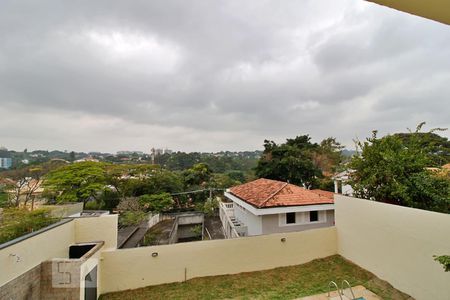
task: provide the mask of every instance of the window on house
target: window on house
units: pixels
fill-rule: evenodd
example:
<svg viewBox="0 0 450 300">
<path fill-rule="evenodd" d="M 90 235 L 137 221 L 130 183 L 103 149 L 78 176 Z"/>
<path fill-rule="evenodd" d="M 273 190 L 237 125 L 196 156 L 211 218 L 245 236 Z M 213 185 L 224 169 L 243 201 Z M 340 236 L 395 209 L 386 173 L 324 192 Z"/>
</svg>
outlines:
<svg viewBox="0 0 450 300">
<path fill-rule="evenodd" d="M 310 222 L 315 222 L 319 220 L 318 215 L 318 211 L 310 211 Z"/>
<path fill-rule="evenodd" d="M 296 216 L 295 212 L 293 213 L 286 213 L 286 224 L 295 224 L 296 222 Z"/>
</svg>

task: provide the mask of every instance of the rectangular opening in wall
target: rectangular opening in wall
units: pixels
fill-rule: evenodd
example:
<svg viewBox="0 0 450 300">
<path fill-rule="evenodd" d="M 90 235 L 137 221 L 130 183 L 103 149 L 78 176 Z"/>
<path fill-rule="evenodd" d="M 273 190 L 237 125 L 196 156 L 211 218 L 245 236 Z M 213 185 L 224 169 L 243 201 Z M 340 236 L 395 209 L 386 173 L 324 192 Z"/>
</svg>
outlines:
<svg viewBox="0 0 450 300">
<path fill-rule="evenodd" d="M 310 222 L 315 222 L 319 220 L 318 213 L 318 211 L 310 211 Z"/>
<path fill-rule="evenodd" d="M 296 214 L 294 213 L 286 213 L 286 224 L 295 224 L 296 222 Z"/>
<path fill-rule="evenodd" d="M 97 245 L 95 244 L 84 244 L 80 245 L 73 245 L 69 246 L 69 258 L 73 259 L 77 259 L 81 258 L 84 255 L 90 250 Z"/>
</svg>

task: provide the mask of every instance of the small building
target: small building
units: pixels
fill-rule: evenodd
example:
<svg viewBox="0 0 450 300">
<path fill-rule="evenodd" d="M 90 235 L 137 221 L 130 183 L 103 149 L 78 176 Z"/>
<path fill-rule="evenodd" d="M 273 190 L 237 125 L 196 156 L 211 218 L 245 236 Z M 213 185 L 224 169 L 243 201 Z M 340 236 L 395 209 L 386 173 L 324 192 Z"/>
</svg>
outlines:
<svg viewBox="0 0 450 300">
<path fill-rule="evenodd" d="M 335 191 L 333 191 L 337 194 L 340 194 L 348 196 L 353 196 L 354 191 L 352 187 L 348 182 L 349 182 L 350 176 L 354 171 L 355 170 L 348 170 L 335 174 L 332 178 L 334 182 L 334 187 Z"/>
<path fill-rule="evenodd" d="M 12 166 L 12 159 L 10 158 L 0 158 L 0 168 L 7 169 L 11 168 Z"/>
<path fill-rule="evenodd" d="M 226 190 L 224 194 L 226 198 L 230 202 L 220 204 L 220 215 L 226 238 L 298 231 L 330 226 L 334 226 L 334 193 L 320 190 L 310 190 L 285 182 L 261 178 L 248 183 L 236 186 Z"/>
</svg>

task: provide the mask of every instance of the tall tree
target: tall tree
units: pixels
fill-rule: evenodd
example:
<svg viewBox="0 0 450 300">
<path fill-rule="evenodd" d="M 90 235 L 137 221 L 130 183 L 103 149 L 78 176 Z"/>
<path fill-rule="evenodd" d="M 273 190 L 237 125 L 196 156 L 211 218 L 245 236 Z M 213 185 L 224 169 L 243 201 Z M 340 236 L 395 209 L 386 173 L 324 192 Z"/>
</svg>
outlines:
<svg viewBox="0 0 450 300">
<path fill-rule="evenodd" d="M 330 137 L 323 140 L 319 145 L 319 146 L 313 154 L 313 159 L 314 163 L 322 172 L 326 176 L 331 176 L 336 170 L 342 161 L 343 160 L 343 156 L 341 152 L 344 147 L 333 137 Z"/>
<path fill-rule="evenodd" d="M 106 177 L 105 164 L 94 162 L 80 162 L 61 167 L 47 174 L 44 185 L 47 190 L 55 192 L 57 202 L 81 202 L 85 205 L 88 200 L 97 198 L 105 187 L 106 181 Z"/>
<path fill-rule="evenodd" d="M 313 163 L 313 154 L 319 147 L 316 143 L 311 143 L 309 135 L 302 135 L 292 139 L 287 139 L 286 143 L 278 145 L 275 142 L 266 140 L 264 142 L 264 151 L 259 161 L 255 170 L 258 177 L 262 177 L 290 182 L 299 185 L 303 185 L 309 188 L 315 184 L 316 178 L 322 176 L 320 169 Z"/>
<path fill-rule="evenodd" d="M 423 124 L 419 124 L 415 132 L 411 132 L 407 142 L 398 135 L 388 135 L 378 139 L 376 130 L 365 142 L 357 142 L 358 154 L 353 157 L 350 163 L 350 168 L 354 170 L 352 174 L 350 183 L 355 191 L 356 196 L 377 201 L 393 203 L 406 206 L 444 212 L 450 212 L 450 182 L 448 178 L 440 177 L 426 169 L 433 160 L 434 155 L 430 148 L 424 145 L 419 132 Z"/>
<path fill-rule="evenodd" d="M 207 184 L 211 179 L 212 174 L 213 172 L 209 165 L 205 163 L 199 163 L 197 164 L 196 164 L 191 168 L 183 172 L 184 178 L 185 183 L 187 187 L 192 186 L 206 186 Z"/>
</svg>

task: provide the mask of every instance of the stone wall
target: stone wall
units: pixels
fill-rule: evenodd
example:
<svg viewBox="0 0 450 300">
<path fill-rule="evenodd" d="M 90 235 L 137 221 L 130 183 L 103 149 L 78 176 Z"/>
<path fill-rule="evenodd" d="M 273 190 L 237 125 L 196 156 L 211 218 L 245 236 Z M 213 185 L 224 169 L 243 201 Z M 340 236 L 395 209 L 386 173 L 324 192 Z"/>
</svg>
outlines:
<svg viewBox="0 0 450 300">
<path fill-rule="evenodd" d="M 41 265 L 41 290 L 40 299 L 44 300 L 71 299 L 79 299 L 80 295 L 80 267 L 83 261 L 79 260 L 53 260 L 44 262 Z"/>
<path fill-rule="evenodd" d="M 5 300 L 40 300 L 40 283 L 41 265 L 39 265 L 21 275 L 0 287 L 0 299 Z"/>
</svg>

